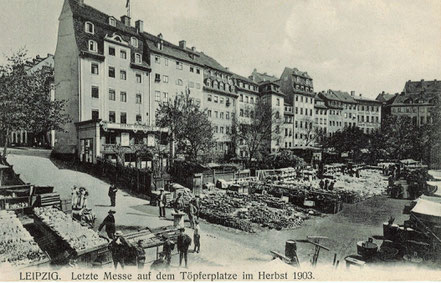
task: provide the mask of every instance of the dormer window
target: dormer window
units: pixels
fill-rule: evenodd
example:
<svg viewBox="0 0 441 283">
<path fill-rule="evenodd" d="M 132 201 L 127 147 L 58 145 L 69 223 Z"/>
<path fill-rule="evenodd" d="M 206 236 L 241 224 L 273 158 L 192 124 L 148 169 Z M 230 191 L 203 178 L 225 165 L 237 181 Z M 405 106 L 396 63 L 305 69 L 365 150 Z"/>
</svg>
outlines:
<svg viewBox="0 0 441 283">
<path fill-rule="evenodd" d="M 97 42 L 93 40 L 89 40 L 88 45 L 88 47 L 89 51 L 93 52 L 97 52 L 98 51 L 97 48 Z"/>
<path fill-rule="evenodd" d="M 94 24 L 90 22 L 85 22 L 85 32 L 87 33 L 94 34 Z"/>
<path fill-rule="evenodd" d="M 135 53 L 135 63 L 141 64 L 142 60 L 142 58 L 141 54 L 137 53 Z"/>
<path fill-rule="evenodd" d="M 109 20 L 109 25 L 116 27 L 116 19 L 112 17 L 110 17 Z"/>
<path fill-rule="evenodd" d="M 138 48 L 138 39 L 134 37 L 131 37 L 131 45 L 137 48 Z"/>
</svg>

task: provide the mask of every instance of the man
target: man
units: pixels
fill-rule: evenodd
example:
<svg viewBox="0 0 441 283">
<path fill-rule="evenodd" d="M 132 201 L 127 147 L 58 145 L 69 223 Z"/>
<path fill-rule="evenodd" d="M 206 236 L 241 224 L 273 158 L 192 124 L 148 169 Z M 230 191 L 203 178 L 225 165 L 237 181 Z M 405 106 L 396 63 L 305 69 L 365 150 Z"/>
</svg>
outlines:
<svg viewBox="0 0 441 283">
<path fill-rule="evenodd" d="M 331 181 L 330 186 L 329 184 L 328 190 L 332 191 L 333 189 L 334 191 L 335 182 L 337 181 L 333 180 L 335 181 Z"/>
<path fill-rule="evenodd" d="M 159 198 L 158 203 L 159 201 L 159 217 L 166 217 L 165 209 L 166 203 L 166 197 L 164 193 L 164 189 L 162 187 L 160 190 Z"/>
<path fill-rule="evenodd" d="M 175 212 L 181 212 L 183 210 L 184 206 L 184 202 L 182 197 L 182 193 L 178 193 L 178 195 L 175 201 L 175 207 L 174 205 Z"/>
<path fill-rule="evenodd" d="M 116 194 L 118 190 L 118 189 L 114 183 L 112 183 L 112 184 L 109 188 L 108 195 L 109 197 L 111 202 L 111 206 L 114 207 L 116 206 Z"/>
<path fill-rule="evenodd" d="M 183 265 L 182 264 L 182 260 L 184 259 L 185 261 L 185 265 L 186 269 L 188 267 L 187 260 L 188 249 L 191 244 L 191 239 L 188 235 L 183 232 L 185 232 L 185 228 L 180 228 L 180 233 L 177 239 L 177 246 L 179 253 L 179 266 Z"/>
<path fill-rule="evenodd" d="M 115 225 L 115 220 L 114 215 L 116 212 L 115 210 L 111 209 L 110 209 L 107 216 L 103 221 L 99 227 L 98 229 L 99 233 L 105 225 L 106 226 L 105 230 L 109 239 L 114 239 L 115 231 L 116 230 Z"/>
<path fill-rule="evenodd" d="M 136 249 L 137 255 L 137 261 L 138 269 L 143 269 L 145 264 L 146 256 L 145 249 L 144 251 L 143 245 L 144 241 L 143 240 L 139 240 L 137 243 Z"/>
<path fill-rule="evenodd" d="M 188 211 L 188 215 L 190 223 L 190 228 L 194 229 L 194 220 L 196 219 L 194 219 L 196 212 L 196 208 L 194 204 L 192 203 L 194 202 L 190 202 L 189 204 Z"/>
<path fill-rule="evenodd" d="M 124 240 L 123 233 L 120 231 L 116 231 L 114 239 L 112 241 L 109 245 L 109 250 L 111 251 L 112 257 L 114 263 L 114 267 L 116 270 L 118 263 L 119 263 L 122 269 L 124 268 L 125 264 L 125 260 L 130 246 L 125 239 Z"/>
<path fill-rule="evenodd" d="M 200 212 L 200 196 L 196 196 L 194 200 L 194 204 L 196 208 L 196 215 L 198 220 L 199 220 Z"/>
<path fill-rule="evenodd" d="M 195 253 L 199 253 L 200 251 L 200 230 L 199 221 L 197 220 L 195 221 L 194 234 L 194 251 Z"/>
<path fill-rule="evenodd" d="M 162 253 L 164 256 L 167 269 L 170 265 L 171 261 L 171 254 L 174 248 L 174 242 L 170 240 L 168 236 L 166 236 L 165 241 L 163 247 L 163 251 Z"/>
</svg>

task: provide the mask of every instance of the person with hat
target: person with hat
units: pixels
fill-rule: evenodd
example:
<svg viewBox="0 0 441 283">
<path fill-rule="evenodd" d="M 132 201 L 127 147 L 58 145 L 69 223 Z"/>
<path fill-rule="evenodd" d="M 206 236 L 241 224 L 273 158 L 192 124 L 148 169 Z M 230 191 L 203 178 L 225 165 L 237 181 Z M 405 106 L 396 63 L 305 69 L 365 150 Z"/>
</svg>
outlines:
<svg viewBox="0 0 441 283">
<path fill-rule="evenodd" d="M 197 220 L 195 220 L 194 233 L 193 242 L 194 240 L 194 251 L 195 253 L 199 253 L 200 251 L 200 230 L 199 221 Z"/>
<path fill-rule="evenodd" d="M 112 257 L 114 264 L 115 270 L 117 267 L 118 263 L 120 264 L 121 268 L 124 268 L 125 264 L 126 257 L 130 246 L 128 242 L 124 239 L 122 231 L 117 231 L 115 232 L 115 236 L 114 238 L 109 245 L 109 250 L 111 251 Z"/>
<path fill-rule="evenodd" d="M 144 240 L 140 239 L 141 240 L 138 240 L 136 248 L 137 255 L 136 257 L 137 261 L 137 265 L 139 269 L 143 269 L 145 264 L 146 256 L 145 250 L 144 250 L 143 246 Z"/>
<path fill-rule="evenodd" d="M 98 229 L 99 233 L 105 225 L 106 226 L 105 230 L 107 234 L 109 239 L 114 239 L 116 227 L 115 226 L 115 219 L 114 215 L 116 212 L 115 210 L 111 209 L 108 212 L 108 214 L 99 227 Z"/>
<path fill-rule="evenodd" d="M 177 246 L 179 253 L 179 266 L 183 265 L 182 264 L 182 261 L 184 258 L 185 262 L 185 266 L 187 269 L 188 265 L 188 259 L 187 257 L 188 253 L 188 249 L 191 244 L 192 241 L 190 237 L 186 234 L 185 233 L 185 228 L 180 228 L 180 233 L 177 239 Z"/>
<path fill-rule="evenodd" d="M 112 183 L 112 184 L 109 188 L 108 195 L 109 197 L 111 202 L 111 206 L 114 207 L 116 206 L 116 194 L 118 190 L 118 189 L 114 183 Z"/>
<path fill-rule="evenodd" d="M 166 203 L 166 197 L 163 188 L 160 188 L 160 192 L 158 201 L 159 203 L 159 217 L 164 217 L 165 219 L 166 215 L 165 209 Z"/>
<path fill-rule="evenodd" d="M 170 265 L 172 256 L 172 252 L 174 248 L 174 244 L 176 244 L 167 236 L 165 236 L 165 241 L 164 241 L 162 254 L 164 255 L 166 267 L 168 268 Z"/>
<path fill-rule="evenodd" d="M 175 201 L 175 207 L 174 205 L 175 212 L 181 212 L 184 208 L 184 202 L 183 197 L 181 192 L 179 192 Z"/>
</svg>

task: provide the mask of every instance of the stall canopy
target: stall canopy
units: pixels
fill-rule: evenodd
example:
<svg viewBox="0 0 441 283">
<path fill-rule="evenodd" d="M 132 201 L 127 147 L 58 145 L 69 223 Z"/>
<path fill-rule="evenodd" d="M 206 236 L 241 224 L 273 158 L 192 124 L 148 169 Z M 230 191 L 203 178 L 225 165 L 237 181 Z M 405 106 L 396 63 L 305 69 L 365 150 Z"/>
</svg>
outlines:
<svg viewBox="0 0 441 283">
<path fill-rule="evenodd" d="M 418 218 L 425 222 L 429 222 L 439 224 L 441 224 L 441 204 L 440 202 L 436 202 L 425 198 L 421 198 L 417 200 L 417 203 L 411 211 L 411 213 L 415 214 Z"/>
<path fill-rule="evenodd" d="M 431 194 L 434 196 L 441 197 L 441 181 L 427 181 L 427 184 L 432 187 L 435 187 L 431 190 Z"/>
<path fill-rule="evenodd" d="M 427 172 L 435 178 L 435 179 L 440 180 L 441 180 L 441 170 L 430 170 Z"/>
</svg>

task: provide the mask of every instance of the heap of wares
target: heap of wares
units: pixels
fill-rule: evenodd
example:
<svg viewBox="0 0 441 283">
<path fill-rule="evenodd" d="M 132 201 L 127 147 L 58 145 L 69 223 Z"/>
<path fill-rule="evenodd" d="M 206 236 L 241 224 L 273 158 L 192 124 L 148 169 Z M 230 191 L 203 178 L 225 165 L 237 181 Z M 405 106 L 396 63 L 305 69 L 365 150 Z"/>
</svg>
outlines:
<svg viewBox="0 0 441 283">
<path fill-rule="evenodd" d="M 44 223 L 56 232 L 62 239 L 68 243 L 70 247 L 77 251 L 79 251 L 97 247 L 107 243 L 107 241 L 99 237 L 99 236 L 95 231 L 83 226 L 78 222 L 74 220 L 63 212 L 53 207 L 44 207 L 38 208 L 33 209 L 35 214 Z"/>
<path fill-rule="evenodd" d="M 27 265 L 46 259 L 46 255 L 39 247 L 27 230 L 23 226 L 19 219 L 17 217 L 14 212 L 8 211 L 0 211 L 0 265 L 7 264 L 18 266 Z"/>
</svg>

